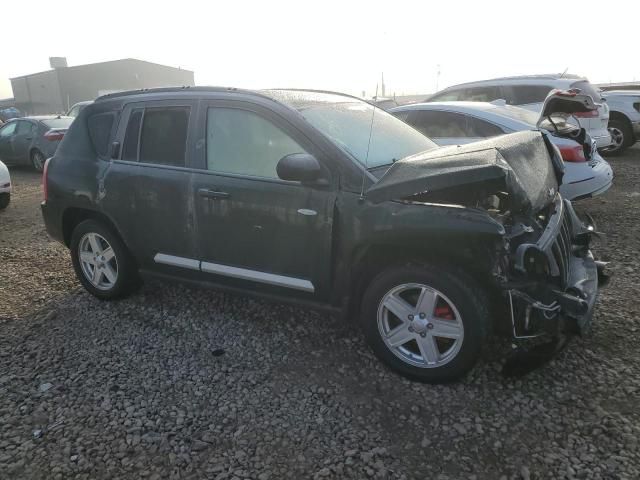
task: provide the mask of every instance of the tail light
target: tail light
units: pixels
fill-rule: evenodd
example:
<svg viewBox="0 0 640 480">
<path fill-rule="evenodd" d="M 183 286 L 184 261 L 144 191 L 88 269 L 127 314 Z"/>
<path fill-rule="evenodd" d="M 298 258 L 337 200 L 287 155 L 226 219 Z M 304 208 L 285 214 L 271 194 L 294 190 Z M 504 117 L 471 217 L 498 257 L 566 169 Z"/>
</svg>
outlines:
<svg viewBox="0 0 640 480">
<path fill-rule="evenodd" d="M 43 169 L 42 180 L 42 185 L 44 201 L 46 202 L 48 198 L 48 169 L 51 158 L 50 158 L 45 161 Z"/>
<path fill-rule="evenodd" d="M 584 150 L 582 146 L 578 145 L 574 146 L 561 147 L 559 148 L 562 157 L 564 161 L 569 162 L 586 162 L 587 160 L 585 156 Z"/>
<path fill-rule="evenodd" d="M 585 112 L 577 112 L 573 114 L 575 117 L 580 118 L 594 118 L 599 116 L 599 113 L 597 109 L 596 110 L 592 110 Z"/>
<path fill-rule="evenodd" d="M 64 137 L 65 131 L 53 130 L 49 130 L 44 134 L 44 138 L 49 141 L 60 141 Z"/>
</svg>

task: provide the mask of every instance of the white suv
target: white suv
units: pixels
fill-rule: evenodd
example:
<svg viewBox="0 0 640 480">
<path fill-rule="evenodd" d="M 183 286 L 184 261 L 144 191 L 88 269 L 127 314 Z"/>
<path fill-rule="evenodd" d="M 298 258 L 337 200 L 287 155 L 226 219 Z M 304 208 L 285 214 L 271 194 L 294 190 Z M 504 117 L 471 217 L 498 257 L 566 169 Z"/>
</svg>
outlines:
<svg viewBox="0 0 640 480">
<path fill-rule="evenodd" d="M 507 77 L 461 84 L 449 87 L 429 97 L 426 102 L 459 101 L 476 101 L 491 102 L 502 98 L 509 105 L 518 106 L 532 111 L 539 112 L 548 93 L 553 89 L 567 90 L 574 88 L 580 89 L 581 93 L 589 95 L 599 105 L 597 110 L 574 115 L 580 124 L 596 142 L 599 149 L 611 146 L 611 137 L 608 130 L 609 114 L 609 107 L 602 100 L 600 93 L 586 78 L 573 75 L 535 75 L 529 76 Z"/>
</svg>

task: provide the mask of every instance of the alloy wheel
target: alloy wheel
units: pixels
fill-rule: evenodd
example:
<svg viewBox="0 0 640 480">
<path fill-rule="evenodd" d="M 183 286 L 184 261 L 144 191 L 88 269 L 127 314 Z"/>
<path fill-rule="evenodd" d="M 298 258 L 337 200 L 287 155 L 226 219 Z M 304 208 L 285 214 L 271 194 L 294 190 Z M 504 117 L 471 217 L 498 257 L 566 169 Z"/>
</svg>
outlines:
<svg viewBox="0 0 640 480">
<path fill-rule="evenodd" d="M 40 172 L 43 170 L 45 161 L 43 154 L 38 151 L 35 151 L 32 156 L 32 162 L 33 166 L 36 171 Z"/>
<path fill-rule="evenodd" d="M 608 130 L 611 136 L 612 142 L 610 149 L 610 151 L 615 151 L 621 148 L 624 144 L 624 135 L 623 131 L 615 127 L 609 127 Z"/>
<path fill-rule="evenodd" d="M 118 268 L 117 259 L 114 250 L 104 237 L 96 233 L 87 233 L 80 239 L 78 253 L 82 272 L 86 279 L 96 288 L 100 290 L 110 290 L 116 283 L 118 276 Z"/>
<path fill-rule="evenodd" d="M 399 285 L 386 293 L 379 304 L 377 317 L 378 329 L 382 339 L 387 348 L 406 363 L 422 368 L 435 368 L 443 366 L 455 358 L 460 350 L 464 337 L 464 328 L 461 315 L 453 302 L 441 292 L 427 285 L 412 283 Z"/>
</svg>

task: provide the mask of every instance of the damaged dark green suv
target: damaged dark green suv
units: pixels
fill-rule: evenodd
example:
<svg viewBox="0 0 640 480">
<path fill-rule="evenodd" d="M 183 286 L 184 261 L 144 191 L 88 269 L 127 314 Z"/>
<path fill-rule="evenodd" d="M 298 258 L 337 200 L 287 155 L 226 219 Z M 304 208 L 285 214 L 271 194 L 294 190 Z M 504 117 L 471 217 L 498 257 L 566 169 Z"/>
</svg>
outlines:
<svg viewBox="0 0 640 480">
<path fill-rule="evenodd" d="M 597 292 L 598 267 L 589 250 L 590 227 L 584 225 L 557 192 L 562 166 L 557 153 L 541 132 L 521 132 L 465 146 L 440 148 L 405 123 L 357 98 L 325 92 L 285 90 L 255 92 L 215 88 L 175 88 L 105 95 L 86 107 L 75 120 L 44 173 L 45 200 L 41 206 L 49 235 L 68 246 L 78 279 L 90 293 L 104 300 L 131 294 L 145 275 L 184 280 L 325 309 L 360 322 L 373 352 L 390 367 L 408 377 L 433 383 L 458 378 L 475 365 L 488 334 L 495 331 L 518 337 L 543 334 L 551 337 L 585 328 L 590 321 Z"/>
</svg>

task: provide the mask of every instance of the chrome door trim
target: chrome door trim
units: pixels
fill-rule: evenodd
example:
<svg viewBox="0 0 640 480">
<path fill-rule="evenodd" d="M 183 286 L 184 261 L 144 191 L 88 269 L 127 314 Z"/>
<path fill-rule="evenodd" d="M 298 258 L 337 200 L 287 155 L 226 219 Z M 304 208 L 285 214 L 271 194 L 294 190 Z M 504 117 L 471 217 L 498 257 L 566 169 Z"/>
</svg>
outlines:
<svg viewBox="0 0 640 480">
<path fill-rule="evenodd" d="M 203 272 L 217 274 L 240 279 L 253 281 L 276 286 L 285 287 L 312 293 L 316 290 L 310 281 L 297 278 L 274 274 L 252 270 L 224 265 L 207 262 L 201 262 L 201 269 Z"/>
<path fill-rule="evenodd" d="M 175 256 L 161 253 L 157 253 L 154 257 L 155 263 L 201 271 L 207 273 L 215 274 L 277 286 L 289 288 L 311 293 L 315 293 L 315 286 L 308 280 L 236 267 L 225 265 L 199 261 L 199 260 Z"/>
<path fill-rule="evenodd" d="M 193 259 L 158 253 L 154 257 L 154 261 L 161 264 L 179 267 L 195 270 L 200 270 L 200 261 Z"/>
</svg>

